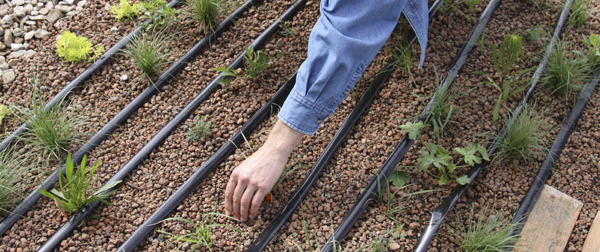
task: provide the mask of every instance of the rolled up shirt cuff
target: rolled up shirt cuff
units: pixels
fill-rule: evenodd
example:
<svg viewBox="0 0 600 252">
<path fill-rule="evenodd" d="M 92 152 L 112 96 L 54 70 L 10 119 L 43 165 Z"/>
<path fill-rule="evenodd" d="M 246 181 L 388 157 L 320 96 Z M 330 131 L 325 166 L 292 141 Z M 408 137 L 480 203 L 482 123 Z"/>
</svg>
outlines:
<svg viewBox="0 0 600 252">
<path fill-rule="evenodd" d="M 279 119 L 288 126 L 301 133 L 311 135 L 316 133 L 323 121 L 333 113 L 335 109 L 331 111 L 322 106 L 307 99 L 293 90 L 287 98 L 278 114 Z"/>
</svg>

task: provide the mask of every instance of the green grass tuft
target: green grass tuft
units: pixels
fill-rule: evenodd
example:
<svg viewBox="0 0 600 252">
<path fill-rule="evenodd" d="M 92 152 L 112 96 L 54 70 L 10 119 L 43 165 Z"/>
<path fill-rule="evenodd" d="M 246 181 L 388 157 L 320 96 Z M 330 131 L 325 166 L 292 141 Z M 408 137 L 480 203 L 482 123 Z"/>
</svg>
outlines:
<svg viewBox="0 0 600 252">
<path fill-rule="evenodd" d="M 573 26 L 578 27 L 584 24 L 587 20 L 591 12 L 591 8 L 589 7 L 590 1 L 588 0 L 574 0 L 571 8 L 571 12 L 569 21 Z"/>
<path fill-rule="evenodd" d="M 544 74 L 543 81 L 551 90 L 553 94 L 564 95 L 568 98 L 582 90 L 584 81 L 585 81 L 586 77 L 584 73 L 591 69 L 590 65 L 587 60 L 583 58 L 580 54 L 570 54 L 571 58 L 567 58 L 567 52 L 566 45 L 559 41 L 550 55 L 546 70 Z"/>
<path fill-rule="evenodd" d="M 497 155 L 501 160 L 506 159 L 522 159 L 527 162 L 531 161 L 536 156 L 544 155 L 548 150 L 545 138 L 543 138 L 549 130 L 549 126 L 543 113 L 537 113 L 533 108 L 528 105 L 526 105 L 520 115 L 508 129 L 505 137 L 500 145 L 500 150 Z"/>
<path fill-rule="evenodd" d="M 212 27 L 215 18 L 217 17 L 221 10 L 222 0 L 189 0 L 188 5 L 192 7 L 193 13 L 194 14 L 193 18 L 200 23 L 203 27 Z"/>
<path fill-rule="evenodd" d="M 28 183 L 24 183 L 21 179 L 25 179 L 25 175 L 30 171 L 32 166 L 26 162 L 23 158 L 18 157 L 17 153 L 14 152 L 14 147 L 10 147 L 0 153 L 0 211 L 7 211 L 18 204 L 23 196 L 18 193 L 30 185 Z"/>
<path fill-rule="evenodd" d="M 507 244 L 514 244 L 519 236 L 517 235 L 511 235 L 511 230 L 518 224 L 511 224 L 509 219 L 505 218 L 500 211 L 488 213 L 487 208 L 482 209 L 476 221 L 474 219 L 474 213 L 472 208 L 468 223 L 468 228 L 464 234 L 459 239 L 459 244 L 461 251 L 466 252 L 503 251 L 507 248 L 516 248 L 517 246 Z"/>
<path fill-rule="evenodd" d="M 129 44 L 128 43 L 122 53 L 134 60 L 135 65 L 139 67 L 147 78 L 151 78 L 157 74 L 162 66 L 168 63 L 167 58 L 172 54 L 170 49 L 172 40 L 168 35 L 161 31 L 154 32 L 145 32 L 134 37 Z"/>
</svg>

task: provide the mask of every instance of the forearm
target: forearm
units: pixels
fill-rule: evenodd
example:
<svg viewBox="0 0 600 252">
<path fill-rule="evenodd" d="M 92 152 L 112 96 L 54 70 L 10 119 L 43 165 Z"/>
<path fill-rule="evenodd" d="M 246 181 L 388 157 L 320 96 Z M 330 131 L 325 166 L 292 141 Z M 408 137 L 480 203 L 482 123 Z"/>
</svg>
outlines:
<svg viewBox="0 0 600 252">
<path fill-rule="evenodd" d="M 291 128 L 284 123 L 282 121 L 278 120 L 270 132 L 266 142 L 263 146 L 263 148 L 266 148 L 270 151 L 276 152 L 283 155 L 289 156 L 289 155 L 301 140 L 305 134 L 303 134 Z"/>
</svg>

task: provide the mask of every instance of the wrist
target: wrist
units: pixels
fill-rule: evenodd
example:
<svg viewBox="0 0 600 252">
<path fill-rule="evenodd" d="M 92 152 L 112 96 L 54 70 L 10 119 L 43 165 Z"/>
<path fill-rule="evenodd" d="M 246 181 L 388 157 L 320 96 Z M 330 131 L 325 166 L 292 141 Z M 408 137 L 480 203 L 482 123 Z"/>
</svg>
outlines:
<svg viewBox="0 0 600 252">
<path fill-rule="evenodd" d="M 279 120 L 272 129 L 268 137 L 266 143 L 262 146 L 268 149 L 266 150 L 277 152 L 281 154 L 289 155 L 301 140 L 305 134 L 299 132 L 286 125 L 286 124 Z"/>
</svg>

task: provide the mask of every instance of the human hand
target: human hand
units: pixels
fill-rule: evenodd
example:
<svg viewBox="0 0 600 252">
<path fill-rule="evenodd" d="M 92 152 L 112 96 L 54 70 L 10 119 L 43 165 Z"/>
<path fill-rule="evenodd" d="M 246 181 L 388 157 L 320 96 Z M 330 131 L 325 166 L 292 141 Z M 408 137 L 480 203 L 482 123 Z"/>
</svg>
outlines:
<svg viewBox="0 0 600 252">
<path fill-rule="evenodd" d="M 288 160 L 288 158 L 293 149 L 304 135 L 290 128 L 279 120 L 270 133 L 268 138 L 264 145 L 256 152 L 234 169 L 231 175 L 225 191 L 225 211 L 226 215 L 232 215 L 233 217 L 242 221 L 255 217 L 265 196 L 272 188 L 280 176 Z"/>
</svg>

